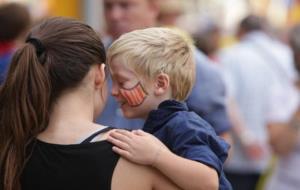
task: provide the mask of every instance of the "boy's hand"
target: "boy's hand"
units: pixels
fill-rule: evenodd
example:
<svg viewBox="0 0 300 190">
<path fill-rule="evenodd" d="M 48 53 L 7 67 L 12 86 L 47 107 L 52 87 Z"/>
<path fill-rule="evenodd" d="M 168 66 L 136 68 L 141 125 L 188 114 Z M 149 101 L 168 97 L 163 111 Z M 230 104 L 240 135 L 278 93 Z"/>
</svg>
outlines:
<svg viewBox="0 0 300 190">
<path fill-rule="evenodd" d="M 136 130 L 131 132 L 124 130 L 118 130 L 113 131 L 109 133 L 107 140 L 115 145 L 113 148 L 113 151 L 119 154 L 123 157 L 131 161 L 139 164 L 148 165 L 153 165 L 158 158 L 162 150 L 168 150 L 166 146 L 162 142 L 152 135 L 141 130 Z"/>
</svg>

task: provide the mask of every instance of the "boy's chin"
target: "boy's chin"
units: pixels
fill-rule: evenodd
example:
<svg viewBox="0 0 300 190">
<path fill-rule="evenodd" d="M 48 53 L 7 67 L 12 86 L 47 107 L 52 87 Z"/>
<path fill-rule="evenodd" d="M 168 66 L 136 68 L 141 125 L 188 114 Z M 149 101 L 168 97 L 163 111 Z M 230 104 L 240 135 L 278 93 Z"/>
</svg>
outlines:
<svg viewBox="0 0 300 190">
<path fill-rule="evenodd" d="M 122 113 L 125 118 L 130 119 L 142 119 L 145 117 L 143 117 L 139 114 L 133 112 L 127 111 L 123 111 L 122 109 Z"/>
<path fill-rule="evenodd" d="M 123 116 L 128 119 L 135 119 L 140 118 L 138 116 L 132 113 L 124 112 L 123 111 Z"/>
</svg>

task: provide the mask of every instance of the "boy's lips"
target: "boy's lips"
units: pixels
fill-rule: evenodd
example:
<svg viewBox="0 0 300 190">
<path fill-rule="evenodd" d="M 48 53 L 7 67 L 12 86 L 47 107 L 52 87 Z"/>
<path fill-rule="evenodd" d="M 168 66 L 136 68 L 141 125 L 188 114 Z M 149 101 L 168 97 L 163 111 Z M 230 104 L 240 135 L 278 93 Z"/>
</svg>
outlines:
<svg viewBox="0 0 300 190">
<path fill-rule="evenodd" d="M 119 101 L 120 106 L 122 106 L 126 104 L 128 102 L 124 101 Z"/>
</svg>

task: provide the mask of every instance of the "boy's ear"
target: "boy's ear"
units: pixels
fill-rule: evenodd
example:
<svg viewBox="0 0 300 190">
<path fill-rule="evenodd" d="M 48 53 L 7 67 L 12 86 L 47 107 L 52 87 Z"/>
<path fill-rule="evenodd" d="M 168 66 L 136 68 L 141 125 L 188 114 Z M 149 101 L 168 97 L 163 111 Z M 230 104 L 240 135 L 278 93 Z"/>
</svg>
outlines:
<svg viewBox="0 0 300 190">
<path fill-rule="evenodd" d="M 100 64 L 96 66 L 95 79 L 95 88 L 97 89 L 102 88 L 103 85 L 105 81 L 105 64 Z"/>
<path fill-rule="evenodd" d="M 155 95 L 159 96 L 164 94 L 168 91 L 170 84 L 169 76 L 167 74 L 161 73 L 157 75 L 155 82 L 155 89 L 154 91 Z"/>
</svg>

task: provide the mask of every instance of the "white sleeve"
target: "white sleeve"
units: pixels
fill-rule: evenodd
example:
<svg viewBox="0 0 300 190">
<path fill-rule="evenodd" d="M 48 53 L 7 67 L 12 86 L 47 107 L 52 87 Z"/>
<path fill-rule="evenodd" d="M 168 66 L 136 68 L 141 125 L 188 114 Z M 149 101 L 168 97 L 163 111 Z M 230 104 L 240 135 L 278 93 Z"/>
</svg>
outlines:
<svg viewBox="0 0 300 190">
<path fill-rule="evenodd" d="M 300 100 L 299 99 L 299 93 L 295 86 L 289 85 L 283 87 L 283 85 L 273 85 L 271 89 L 270 97 L 268 99 L 268 109 L 267 118 L 268 122 L 288 122 L 291 118 L 298 108 Z"/>
</svg>

